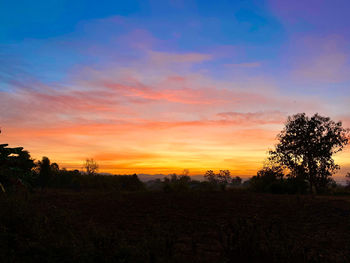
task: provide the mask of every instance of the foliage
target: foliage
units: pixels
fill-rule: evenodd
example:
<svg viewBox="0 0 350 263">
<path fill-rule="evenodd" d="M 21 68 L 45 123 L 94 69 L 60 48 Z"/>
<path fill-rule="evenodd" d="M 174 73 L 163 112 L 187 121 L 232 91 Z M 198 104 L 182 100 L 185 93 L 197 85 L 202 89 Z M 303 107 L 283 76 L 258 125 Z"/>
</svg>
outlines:
<svg viewBox="0 0 350 263">
<path fill-rule="evenodd" d="M 262 192 L 278 194 L 282 194 L 286 193 L 291 194 L 301 193 L 306 193 L 307 189 L 307 184 L 305 180 L 301 177 L 290 177 L 284 175 L 283 170 L 280 166 L 267 166 L 262 169 L 258 171 L 257 175 L 252 177 L 249 181 L 249 185 L 250 189 L 256 192 Z"/>
<path fill-rule="evenodd" d="M 343 128 L 341 122 L 334 122 L 328 117 L 324 117 L 316 114 L 310 118 L 303 113 L 289 117 L 284 128 L 278 136 L 279 143 L 276 145 L 275 150 L 270 151 L 270 159 L 273 161 L 290 170 L 289 177 L 295 179 L 300 177 L 308 182 L 310 191 L 313 192 L 314 188 L 318 192 L 324 190 L 331 182 L 330 178 L 339 167 L 334 161 L 332 157 L 334 153 L 341 151 L 348 142 L 348 130 Z"/>
<path fill-rule="evenodd" d="M 217 186 L 221 189 L 224 190 L 228 184 L 232 183 L 232 179 L 229 170 L 220 170 L 217 174 L 212 171 L 213 170 L 208 170 L 205 174 L 204 176 L 207 180 L 210 183 Z M 234 183 L 235 184 L 236 184 L 241 181 L 236 177 Z"/>
<path fill-rule="evenodd" d="M 92 159 L 87 158 L 89 159 L 86 159 L 84 164 L 83 166 L 86 172 L 86 174 L 92 176 L 92 175 L 96 175 L 98 171 L 99 167 L 97 163 L 94 159 L 90 158 Z"/>
<path fill-rule="evenodd" d="M 208 191 L 225 190 L 226 186 L 231 186 L 231 188 L 239 187 L 242 183 L 242 179 L 238 176 L 231 178 L 229 170 L 221 170 L 219 174 L 215 174 L 211 171 L 208 171 L 204 177 L 208 180 L 202 181 L 194 180 L 189 176 L 189 172 L 186 168 L 181 175 L 172 174 L 162 179 L 149 180 L 146 184 L 147 189 L 153 191 L 158 191 L 162 190 L 166 192 L 177 192 L 200 191 Z"/>
<path fill-rule="evenodd" d="M 82 189 L 88 189 L 120 191 L 140 191 L 144 190 L 144 185 L 139 179 L 136 174 L 131 175 L 100 175 L 92 177 L 84 176 L 85 175 L 80 175 L 73 177 L 73 183 L 72 187 L 79 190 Z"/>
<path fill-rule="evenodd" d="M 64 189 L 85 190 L 98 190 L 121 191 L 140 191 L 144 190 L 144 185 L 139 179 L 136 174 L 132 175 L 103 175 L 89 176 L 83 175 L 77 170 L 71 171 L 64 169 L 58 171 L 56 175 L 52 176 L 48 184 L 50 188 Z"/>
<path fill-rule="evenodd" d="M 37 183 L 41 188 L 48 187 L 51 182 L 53 179 L 53 177 L 58 175 L 59 173 L 59 167 L 57 163 L 51 163 L 50 159 L 47 157 L 43 157 L 42 160 L 37 162 L 36 166 L 38 175 L 38 179 Z"/>
<path fill-rule="evenodd" d="M 234 177 L 231 179 L 231 185 L 234 186 L 240 186 L 242 183 L 242 178 L 241 178 L 238 176 Z"/>
<path fill-rule="evenodd" d="M 14 148 L 8 148 L 6 143 L 5 144 L 0 145 L 0 183 L 4 189 L 10 189 L 16 187 L 16 185 L 20 185 L 29 184 L 33 180 L 33 176 L 32 169 L 34 167 L 34 163 L 27 151 L 24 151 L 22 147 Z"/>
<path fill-rule="evenodd" d="M 44 156 L 41 161 L 37 161 L 36 166 L 32 171 L 31 167 L 35 166 L 33 161 L 32 165 L 27 167 L 28 169 L 27 174 L 20 173 L 20 177 L 24 183 L 25 181 L 27 187 L 34 188 L 38 187 L 43 188 L 47 188 L 83 190 L 94 189 L 117 191 L 142 191 L 144 188 L 144 184 L 139 179 L 136 174 L 132 175 L 105 175 L 87 176 L 76 170 L 72 170 L 60 169 L 58 163 L 51 163 L 50 159 Z M 13 174 L 5 173 L 10 175 L 10 181 L 15 180 Z"/>
<path fill-rule="evenodd" d="M 185 173 L 179 176 L 175 174 L 170 175 L 170 178 L 165 177 L 163 180 L 163 190 L 166 191 L 187 191 L 191 188 L 190 187 L 191 178 Z"/>
</svg>

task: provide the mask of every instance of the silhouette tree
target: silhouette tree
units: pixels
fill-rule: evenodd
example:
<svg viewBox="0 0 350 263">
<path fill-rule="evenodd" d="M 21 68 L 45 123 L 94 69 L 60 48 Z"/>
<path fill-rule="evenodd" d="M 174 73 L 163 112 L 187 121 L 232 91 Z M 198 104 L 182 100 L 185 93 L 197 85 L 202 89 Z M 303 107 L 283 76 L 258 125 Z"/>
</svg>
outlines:
<svg viewBox="0 0 350 263">
<path fill-rule="evenodd" d="M 284 191 L 280 188 L 282 188 L 282 184 L 284 181 L 284 177 L 283 168 L 280 166 L 273 165 L 269 164 L 264 166 L 262 169 L 257 172 L 257 175 L 252 177 L 249 181 L 249 187 L 253 190 L 257 192 L 264 192 L 281 193 Z"/>
<path fill-rule="evenodd" d="M 231 179 L 230 172 L 229 170 L 221 170 L 220 170 L 218 175 L 217 173 L 217 178 L 220 185 L 225 185 L 225 186 L 230 183 L 232 178 Z"/>
<path fill-rule="evenodd" d="M 9 148 L 7 144 L 0 144 L 0 185 L 1 191 L 5 191 L 5 189 L 14 185 L 18 183 L 22 184 L 26 184 L 31 181 L 32 169 L 35 165 L 28 152 L 24 151 L 22 147 L 13 148 Z"/>
<path fill-rule="evenodd" d="M 205 178 L 211 183 L 216 184 L 217 182 L 216 178 L 216 174 L 211 170 L 209 170 L 204 174 L 204 178 Z"/>
<path fill-rule="evenodd" d="M 189 171 L 188 169 L 184 169 L 183 173 L 180 175 L 175 174 L 170 174 L 170 178 L 166 177 L 164 178 L 162 183 L 163 185 L 163 190 L 168 192 L 169 191 L 185 191 L 189 190 L 190 186 L 190 184 L 192 181 L 189 175 Z"/>
<path fill-rule="evenodd" d="M 334 153 L 341 151 L 348 142 L 349 130 L 343 128 L 341 122 L 334 122 L 328 117 L 324 117 L 317 114 L 311 117 L 306 116 L 305 112 L 288 117 L 285 127 L 277 136 L 279 141 L 274 150 L 269 152 L 271 161 L 280 164 L 282 167 L 290 170 L 289 177 L 301 177 L 309 183 L 310 192 L 323 190 L 331 181 L 331 177 L 339 167 L 334 161 L 332 157 Z"/>
<path fill-rule="evenodd" d="M 38 185 L 43 188 L 48 186 L 53 183 L 54 179 L 54 177 L 59 175 L 60 173 L 59 165 L 56 163 L 51 163 L 50 159 L 47 157 L 42 157 L 42 160 L 37 162 L 37 172 L 39 176 L 38 177 Z"/>
<path fill-rule="evenodd" d="M 54 175 L 58 175 L 60 170 L 59 165 L 56 163 L 52 163 L 50 166 L 51 169 L 51 173 Z"/>
<path fill-rule="evenodd" d="M 242 183 L 242 178 L 238 176 L 237 176 L 231 179 L 231 185 L 236 186 L 240 186 Z"/>
<path fill-rule="evenodd" d="M 185 185 L 189 184 L 191 181 L 191 177 L 189 175 L 190 172 L 189 169 L 184 169 L 182 173 L 178 178 L 178 179 L 180 182 L 181 183 Z"/>
<path fill-rule="evenodd" d="M 23 184 L 29 185 L 32 180 L 33 171 L 32 170 L 35 165 L 28 151 L 24 151 L 22 147 L 10 148 L 9 149 L 8 144 L 0 144 L 0 191 L 5 192 L 5 188 L 10 187 L 14 185 L 20 183 L 23 187 Z M 0 135 L 2 132 L 1 127 L 0 129 Z"/>
<path fill-rule="evenodd" d="M 86 159 L 86 160 L 83 167 L 84 167 L 85 171 L 86 171 L 87 175 L 96 175 L 98 171 L 99 166 L 98 166 L 97 162 L 93 159 L 92 158 L 90 159 Z"/>
<path fill-rule="evenodd" d="M 210 183 L 219 186 L 223 191 L 226 187 L 226 185 L 230 183 L 232 179 L 230 175 L 230 171 L 228 170 L 220 170 L 218 174 L 215 174 L 212 170 L 208 170 L 205 174 L 204 176 L 209 182 Z"/>
<path fill-rule="evenodd" d="M 188 170 L 190 169 L 184 169 L 181 175 L 184 176 L 189 176 L 190 171 Z"/>
<path fill-rule="evenodd" d="M 274 166 L 265 166 L 260 170 L 257 173 L 257 178 L 263 178 L 269 177 L 279 179 L 283 179 L 284 176 L 283 169 L 281 166 L 277 166 L 273 165 Z"/>
<path fill-rule="evenodd" d="M 47 187 L 51 178 L 52 173 L 51 170 L 51 162 L 49 158 L 47 157 L 42 157 L 42 160 L 37 162 L 38 171 L 39 175 L 38 179 L 38 183 L 41 188 Z"/>
</svg>

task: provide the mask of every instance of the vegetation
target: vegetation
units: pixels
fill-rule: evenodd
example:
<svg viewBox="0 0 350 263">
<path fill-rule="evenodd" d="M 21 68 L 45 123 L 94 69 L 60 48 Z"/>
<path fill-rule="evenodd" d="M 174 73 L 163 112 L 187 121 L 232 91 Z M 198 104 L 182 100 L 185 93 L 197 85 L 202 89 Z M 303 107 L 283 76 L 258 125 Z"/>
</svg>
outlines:
<svg viewBox="0 0 350 263">
<path fill-rule="evenodd" d="M 99 167 L 97 163 L 94 159 L 90 158 L 92 159 L 86 159 L 86 160 L 83 167 L 84 168 L 87 175 L 92 176 L 97 174 Z"/>
<path fill-rule="evenodd" d="M 23 182 L 27 182 L 28 187 L 31 182 L 33 177 L 33 169 L 35 165 L 28 152 L 23 150 L 24 149 L 20 147 L 16 148 L 8 148 L 6 144 L 0 144 L 0 185 L 1 191 L 5 192 L 5 189 L 11 190 L 19 185 L 23 185 Z"/>
<path fill-rule="evenodd" d="M 272 166 L 270 167 L 268 166 L 258 171 L 257 175 L 251 178 L 248 183 L 250 189 L 256 192 L 262 192 L 278 194 L 288 193 L 289 194 L 304 194 L 307 192 L 308 186 L 307 182 L 301 177 L 295 177 L 285 176 L 281 167 L 277 166 Z"/>
<path fill-rule="evenodd" d="M 221 171 L 217 174 L 215 174 L 212 170 L 208 170 L 205 174 L 204 176 L 209 182 L 210 183 L 221 188 L 223 190 L 225 190 L 226 186 L 230 183 L 232 179 L 231 180 L 230 171 L 228 170 L 219 170 Z"/>
<path fill-rule="evenodd" d="M 310 192 L 324 192 L 329 184 L 333 182 L 331 177 L 339 167 L 334 161 L 332 156 L 343 149 L 348 143 L 349 130 L 343 128 L 341 122 L 334 122 L 328 117 L 324 117 L 316 114 L 310 118 L 303 113 L 289 117 L 283 131 L 278 136 L 279 142 L 273 151 L 270 151 L 270 160 L 284 168 L 289 170 L 287 177 L 299 182 L 306 181 L 308 184 Z"/>
<path fill-rule="evenodd" d="M 57 163 L 52 163 L 48 157 L 43 157 L 42 160 L 35 163 L 30 157 L 29 153 L 21 148 L 7 148 L 5 144 L 0 149 L 0 156 L 1 160 L 0 165 L 0 177 L 1 191 L 30 190 L 37 188 L 45 189 L 46 188 L 84 190 L 103 190 L 126 191 L 140 191 L 144 189 L 144 184 L 138 179 L 137 175 L 114 175 L 106 176 L 95 174 L 97 176 L 88 176 L 77 170 L 70 171 L 65 169 L 60 169 Z"/>
</svg>

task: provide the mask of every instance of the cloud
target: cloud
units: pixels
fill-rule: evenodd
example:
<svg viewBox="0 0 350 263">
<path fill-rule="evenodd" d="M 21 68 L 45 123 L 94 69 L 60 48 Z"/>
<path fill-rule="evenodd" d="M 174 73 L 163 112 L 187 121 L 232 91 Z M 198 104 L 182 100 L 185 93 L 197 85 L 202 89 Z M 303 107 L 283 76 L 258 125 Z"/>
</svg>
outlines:
<svg viewBox="0 0 350 263">
<path fill-rule="evenodd" d="M 266 151 L 266 147 L 273 142 L 275 132 L 259 129 L 249 128 L 245 125 L 223 121 L 186 121 L 179 122 L 173 121 L 165 122 L 159 121 L 135 120 L 134 122 L 92 123 L 58 124 L 54 127 L 46 127 L 42 126 L 29 128 L 6 127 L 2 136 L 4 140 L 14 146 L 19 144 L 32 152 L 37 159 L 44 155 L 48 155 L 66 167 L 73 168 L 80 168 L 82 161 L 88 157 L 92 157 L 99 161 L 102 171 L 116 172 L 120 171 L 141 172 L 143 168 L 154 172 L 165 171 L 174 168 L 175 172 L 181 169 L 185 163 L 194 171 L 199 173 L 206 169 L 221 167 L 225 162 L 233 157 L 248 156 L 259 163 Z M 257 158 L 251 156 L 257 156 L 256 150 L 260 151 Z M 240 163 L 234 165 L 239 168 Z"/>
<path fill-rule="evenodd" d="M 73 69 L 57 68 L 65 73 L 51 80 L 36 78 L 28 71 L 20 72 L 23 78 L 15 74 L 6 79 L 6 85 L 11 86 L 0 92 L 0 118 L 3 129 L 2 140 L 13 145 L 24 146 L 38 159 L 45 155 L 68 168 L 81 168 L 82 161 L 88 157 L 94 157 L 100 164 L 101 170 L 112 173 L 125 172 L 177 172 L 189 167 L 192 173 L 201 173 L 207 169 L 219 169 L 225 167 L 243 175 L 252 175 L 252 171 L 259 168 L 268 148 L 273 145 L 275 136 L 282 126 L 286 115 L 302 111 L 314 112 L 323 109 L 325 102 L 316 95 L 291 95 L 280 89 L 276 83 L 264 76 L 252 74 L 240 74 L 227 78 L 211 74 L 210 62 L 220 73 L 225 66 L 221 63 L 227 54 L 238 50 L 232 46 L 222 47 L 214 52 L 180 52 L 171 45 L 164 45 L 164 50 L 158 47 L 165 42 L 155 38 L 149 31 L 134 27 L 130 20 L 118 17 L 98 21 L 81 23 L 78 27 L 82 37 L 55 40 L 57 46 L 81 55 L 85 58 L 75 63 Z M 252 68 L 262 69 L 260 62 L 227 65 L 243 72 L 252 72 Z M 296 71 L 308 61 L 299 60 Z M 333 64 L 342 63 L 337 55 L 335 60 L 329 59 Z M 322 52 L 314 52 L 314 64 Z M 316 70 L 324 75 L 320 67 Z M 54 58 L 60 58 L 59 51 Z"/>
<path fill-rule="evenodd" d="M 299 100 L 298 105 L 289 97 L 260 91 L 255 86 L 251 89 L 239 85 L 216 82 L 198 74 L 195 77 L 184 75 L 162 73 L 151 80 L 144 79 L 145 72 L 137 69 L 130 71 L 130 70 L 117 69 L 108 72 L 100 71 L 89 71 L 89 77 L 85 79 L 85 75 L 78 75 L 81 79 L 75 80 L 72 84 L 65 86 L 50 86 L 39 82 L 15 83 L 16 87 L 14 92 L 2 92 L 0 103 L 3 114 L 3 119 L 7 125 L 26 125 L 30 126 L 63 124 L 73 122 L 92 122 L 101 123 L 119 121 L 142 120 L 153 120 L 164 121 L 170 118 L 177 123 L 192 124 L 200 124 L 205 121 L 214 124 L 219 123 L 226 124 L 243 122 L 248 123 L 261 123 L 265 120 L 277 122 L 282 120 L 275 110 L 282 107 L 287 111 L 291 109 L 310 107 L 318 105 L 315 100 L 312 104 L 307 99 Z M 246 111 L 254 107 L 262 112 L 248 113 L 238 113 L 237 110 Z M 218 112 L 223 112 L 218 114 L 219 120 L 211 118 Z M 15 110 L 11 105 L 16 105 Z M 259 85 L 263 85 L 260 81 Z"/>
<path fill-rule="evenodd" d="M 159 157 L 159 155 L 151 153 L 144 152 L 130 151 L 125 153 L 119 152 L 107 152 L 99 153 L 93 156 L 94 159 L 101 161 L 110 161 L 117 162 L 120 160 L 130 160 L 147 160 L 157 158 Z"/>
<path fill-rule="evenodd" d="M 235 122 L 238 123 L 251 125 L 268 124 L 280 124 L 284 122 L 286 118 L 286 115 L 279 111 L 269 111 L 267 112 L 256 112 L 252 113 L 250 112 L 246 113 L 234 112 L 228 112 L 218 113 L 217 115 L 227 121 Z"/>
</svg>

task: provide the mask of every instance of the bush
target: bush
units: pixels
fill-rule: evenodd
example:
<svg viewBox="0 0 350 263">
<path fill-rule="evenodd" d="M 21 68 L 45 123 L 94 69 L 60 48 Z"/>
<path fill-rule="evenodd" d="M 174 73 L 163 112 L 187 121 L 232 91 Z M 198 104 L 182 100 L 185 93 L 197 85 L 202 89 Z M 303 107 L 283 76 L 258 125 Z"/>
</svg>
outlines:
<svg viewBox="0 0 350 263">
<path fill-rule="evenodd" d="M 306 181 L 301 177 L 297 177 L 285 176 L 281 168 L 279 167 L 266 167 L 259 171 L 258 171 L 257 175 L 253 177 L 249 180 L 249 188 L 256 192 L 263 192 L 277 194 L 286 194 L 284 193 L 293 194 L 299 193 L 301 194 L 306 193 L 308 189 L 308 185 Z"/>
</svg>

